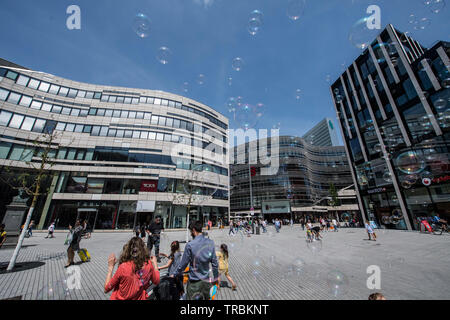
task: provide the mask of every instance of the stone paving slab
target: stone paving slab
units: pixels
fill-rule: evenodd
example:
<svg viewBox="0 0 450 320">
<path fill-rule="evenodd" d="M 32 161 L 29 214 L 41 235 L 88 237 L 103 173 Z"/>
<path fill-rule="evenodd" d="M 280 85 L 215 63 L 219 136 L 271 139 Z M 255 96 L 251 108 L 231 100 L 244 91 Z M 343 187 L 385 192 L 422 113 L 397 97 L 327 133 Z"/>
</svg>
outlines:
<svg viewBox="0 0 450 320">
<path fill-rule="evenodd" d="M 248 237 L 242 234 L 228 237 L 228 229 L 210 231 L 209 235 L 218 249 L 221 243 L 226 243 L 230 250 L 229 273 L 238 285 L 238 291 L 232 291 L 230 285 L 221 288 L 216 299 L 237 300 L 271 299 L 316 300 L 338 299 L 353 300 L 366 300 L 370 293 L 380 291 L 389 299 L 450 299 L 450 252 L 449 247 L 450 237 L 447 233 L 441 236 L 393 230 L 378 230 L 378 241 L 368 241 L 365 229 L 342 229 L 338 232 L 325 232 L 322 240 L 307 244 L 304 231 L 298 226 L 284 226 L 278 234 L 272 226 L 267 233 Z M 80 246 L 88 248 L 92 258 L 90 262 L 81 264 L 77 254 L 75 260 L 81 271 L 81 289 L 68 290 L 64 282 L 69 277 L 64 268 L 67 259 L 64 233 L 56 233 L 55 239 L 44 239 L 45 234 L 37 233 L 25 240 L 17 262 L 20 265 L 32 262 L 38 266 L 31 269 L 9 273 L 0 273 L 0 300 L 20 296 L 26 300 L 45 299 L 93 300 L 109 299 L 110 294 L 104 294 L 103 287 L 107 270 L 107 257 L 112 251 L 118 257 L 123 246 L 134 234 L 120 232 L 115 233 L 93 233 L 91 239 L 83 239 Z M 379 266 L 381 273 L 381 290 L 368 290 L 366 283 L 368 276 L 367 267 L 371 265 Z M 165 232 L 161 240 L 161 252 L 168 253 L 171 240 L 185 240 L 186 231 Z M 12 248 L 2 248 L 0 252 L 0 264 L 7 264 L 13 252 Z M 327 280 L 336 270 L 347 280 L 342 283 Z M 338 285 L 337 290 L 330 290 L 334 285 Z M 301 266 L 292 268 L 293 264 Z"/>
</svg>

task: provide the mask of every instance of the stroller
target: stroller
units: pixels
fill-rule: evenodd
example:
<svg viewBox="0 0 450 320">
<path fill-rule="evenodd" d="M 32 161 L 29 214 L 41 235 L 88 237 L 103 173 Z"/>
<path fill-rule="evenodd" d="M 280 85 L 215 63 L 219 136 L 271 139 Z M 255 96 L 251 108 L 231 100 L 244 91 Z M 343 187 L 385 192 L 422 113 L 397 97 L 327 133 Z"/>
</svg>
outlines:
<svg viewBox="0 0 450 320">
<path fill-rule="evenodd" d="M 181 295 L 184 291 L 183 282 L 182 277 L 177 277 L 173 278 L 166 275 L 161 278 L 158 285 L 151 288 L 151 292 L 149 295 L 149 300 L 163 300 L 173 301 L 180 300 Z"/>
</svg>

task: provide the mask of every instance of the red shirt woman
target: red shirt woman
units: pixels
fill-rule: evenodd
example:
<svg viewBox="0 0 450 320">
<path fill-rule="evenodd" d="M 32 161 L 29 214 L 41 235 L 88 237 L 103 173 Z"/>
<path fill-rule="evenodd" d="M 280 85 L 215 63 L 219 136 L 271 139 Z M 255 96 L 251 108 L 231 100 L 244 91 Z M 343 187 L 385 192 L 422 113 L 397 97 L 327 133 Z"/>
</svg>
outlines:
<svg viewBox="0 0 450 320">
<path fill-rule="evenodd" d="M 104 290 L 107 293 L 113 290 L 110 300 L 145 300 L 149 297 L 146 292 L 151 283 L 158 285 L 160 281 L 160 275 L 158 270 L 156 257 L 149 257 L 148 251 L 142 239 L 138 237 L 134 237 L 125 245 L 119 260 L 119 266 L 114 276 L 112 276 L 113 270 L 117 260 L 113 252 L 108 259 L 108 273 L 106 278 Z"/>
</svg>

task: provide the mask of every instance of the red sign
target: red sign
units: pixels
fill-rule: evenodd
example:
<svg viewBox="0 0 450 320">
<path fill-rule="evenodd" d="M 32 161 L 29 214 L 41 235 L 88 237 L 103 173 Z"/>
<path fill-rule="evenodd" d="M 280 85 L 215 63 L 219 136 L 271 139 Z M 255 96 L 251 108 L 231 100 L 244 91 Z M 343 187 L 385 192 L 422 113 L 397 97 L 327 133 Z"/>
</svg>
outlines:
<svg viewBox="0 0 450 320">
<path fill-rule="evenodd" d="M 141 182 L 140 191 L 141 192 L 157 192 L 158 180 L 144 180 Z"/>
<path fill-rule="evenodd" d="M 434 183 L 438 183 L 445 182 L 450 180 L 450 176 L 442 176 L 444 177 L 435 178 L 431 181 Z"/>
<path fill-rule="evenodd" d="M 255 167 L 251 167 L 251 174 L 252 178 L 254 175 L 255 177 L 257 173 L 257 169 Z"/>
</svg>

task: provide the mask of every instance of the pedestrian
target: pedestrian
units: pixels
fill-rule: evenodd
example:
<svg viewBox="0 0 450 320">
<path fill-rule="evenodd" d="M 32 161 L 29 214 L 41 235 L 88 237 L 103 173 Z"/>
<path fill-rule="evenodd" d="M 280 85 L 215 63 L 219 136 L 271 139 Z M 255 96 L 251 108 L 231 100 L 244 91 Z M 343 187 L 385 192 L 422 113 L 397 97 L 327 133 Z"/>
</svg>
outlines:
<svg viewBox="0 0 450 320">
<path fill-rule="evenodd" d="M 48 234 L 45 238 L 51 237 L 49 238 L 55 238 L 53 234 L 54 232 L 55 226 L 55 222 L 53 221 L 50 225 L 48 229 Z"/>
<path fill-rule="evenodd" d="M 160 276 L 157 265 L 156 257 L 152 256 L 151 258 L 143 240 L 138 237 L 133 237 L 124 247 L 118 262 L 119 266 L 113 276 L 114 267 L 116 263 L 115 253 L 111 253 L 108 259 L 108 271 L 104 286 L 104 292 L 107 293 L 113 291 L 110 298 L 112 300 L 148 300 L 148 295 L 146 291 L 152 283 L 158 285 L 160 281 Z"/>
<path fill-rule="evenodd" d="M 146 233 L 146 226 L 144 222 L 140 227 L 140 237 L 143 239 L 145 239 Z"/>
<path fill-rule="evenodd" d="M 32 236 L 32 230 L 34 226 L 35 225 L 34 220 L 30 220 L 32 221 L 29 223 L 27 231 L 28 235 L 28 236 Z"/>
<path fill-rule="evenodd" d="M 202 233 L 202 223 L 199 221 L 193 221 L 189 227 L 193 240 L 186 244 L 182 260 L 175 274 L 181 276 L 189 263 L 189 278 L 186 290 L 186 299 L 189 300 L 197 299 L 202 300 L 209 300 L 211 286 L 217 284 L 218 274 L 218 263 L 215 251 L 214 241 L 210 239 L 205 238 Z M 213 278 L 211 281 L 209 276 L 210 264 L 212 268 Z"/>
<path fill-rule="evenodd" d="M 82 237 L 86 239 L 90 239 L 91 237 L 91 231 L 89 227 L 88 229 L 88 224 L 87 220 L 84 220 L 83 222 L 83 226 Z"/>
<path fill-rule="evenodd" d="M 212 226 L 212 222 L 210 219 L 208 222 L 208 230 L 211 230 Z"/>
<path fill-rule="evenodd" d="M 0 249 L 6 240 L 7 236 L 7 232 L 5 230 L 5 224 L 2 223 L 0 226 Z"/>
<path fill-rule="evenodd" d="M 309 223 L 306 226 L 306 236 L 307 242 L 311 242 L 313 241 L 313 237 L 312 230 Z"/>
<path fill-rule="evenodd" d="M 334 227 L 334 232 L 337 232 L 338 230 L 338 225 L 336 220 L 334 219 L 332 219 L 333 229 Z"/>
<path fill-rule="evenodd" d="M 169 292 L 172 300 L 179 300 L 184 292 L 183 281 L 183 276 L 175 276 L 176 271 L 181 261 L 182 255 L 180 251 L 180 246 L 179 241 L 173 241 L 170 246 L 171 253 L 168 255 L 161 253 L 159 255 L 168 258 L 168 262 L 164 266 L 158 267 L 158 270 L 169 269 L 166 277 L 161 278 L 160 283 L 164 281 L 169 281 Z M 155 295 L 160 297 L 159 286 L 155 288 Z"/>
<path fill-rule="evenodd" d="M 266 228 L 267 224 L 267 223 L 264 219 L 261 223 L 262 229 L 263 229 L 263 233 L 266 233 L 267 231 L 267 226 Z"/>
<path fill-rule="evenodd" d="M 140 231 L 140 226 L 139 224 L 135 226 L 134 230 L 136 237 L 139 237 Z"/>
<path fill-rule="evenodd" d="M 278 233 L 280 232 L 281 224 L 280 220 L 276 219 L 275 220 L 275 224 L 276 232 Z"/>
<path fill-rule="evenodd" d="M 368 300 L 388 300 L 380 293 L 372 293 L 371 295 L 370 293 Z"/>
<path fill-rule="evenodd" d="M 373 240 L 376 241 L 376 235 L 372 227 L 369 222 L 366 221 L 365 226 L 366 229 L 369 237 L 369 240 L 372 240 L 372 237 L 374 238 Z"/>
<path fill-rule="evenodd" d="M 229 233 L 228 235 L 230 235 L 232 232 L 234 236 L 235 233 L 234 230 L 234 224 L 232 220 L 231 220 L 229 224 L 230 230 L 229 228 Z"/>
<path fill-rule="evenodd" d="M 216 252 L 217 260 L 218 258 L 219 268 L 219 276 L 217 281 L 219 285 L 219 289 L 220 287 L 220 277 L 221 275 L 225 275 L 225 276 L 232 285 L 232 290 L 235 291 L 237 287 L 236 283 L 233 280 L 229 274 L 228 266 L 229 256 L 228 248 L 226 244 L 221 244 L 220 249 L 220 251 Z"/>
<path fill-rule="evenodd" d="M 156 217 L 154 221 L 148 226 L 147 230 L 148 236 L 147 245 L 150 255 L 154 245 L 155 249 L 155 255 L 157 258 L 157 263 L 161 262 L 159 255 L 160 245 L 160 237 L 161 233 L 164 229 L 162 222 L 160 217 Z"/>
<path fill-rule="evenodd" d="M 300 223 L 302 227 L 303 232 L 305 228 L 305 219 L 303 217 L 300 219 Z"/>
<path fill-rule="evenodd" d="M 320 226 L 316 226 L 312 228 L 311 231 L 313 235 L 316 240 L 321 240 L 322 236 L 320 235 L 320 231 L 322 230 Z"/>
<path fill-rule="evenodd" d="M 73 229 L 71 225 L 69 225 L 69 231 L 71 234 L 69 237 L 69 246 L 67 250 L 68 261 L 64 268 L 66 268 L 74 264 L 74 259 L 75 251 L 79 251 L 80 248 L 79 245 L 81 238 L 82 231 L 84 230 L 84 227 L 81 225 L 80 220 L 77 220 Z"/>
</svg>

